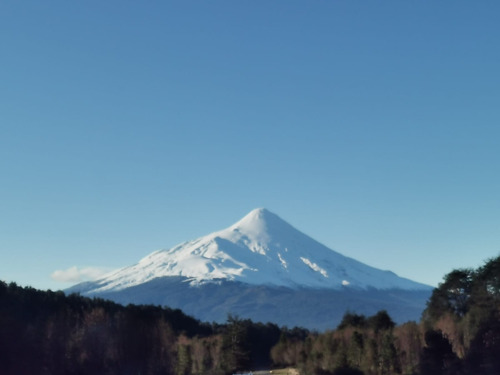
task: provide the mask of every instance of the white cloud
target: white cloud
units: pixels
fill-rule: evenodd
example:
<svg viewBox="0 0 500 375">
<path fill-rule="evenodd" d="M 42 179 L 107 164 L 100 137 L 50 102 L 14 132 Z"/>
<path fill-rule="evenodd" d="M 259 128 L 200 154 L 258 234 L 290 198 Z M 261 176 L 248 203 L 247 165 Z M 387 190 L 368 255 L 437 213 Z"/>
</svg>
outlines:
<svg viewBox="0 0 500 375">
<path fill-rule="evenodd" d="M 98 279 L 113 270 L 109 268 L 99 267 L 87 267 L 81 268 L 74 266 L 64 270 L 56 270 L 51 274 L 51 278 L 56 281 L 61 282 L 72 283 L 76 283 L 85 281 L 89 281 Z"/>
</svg>

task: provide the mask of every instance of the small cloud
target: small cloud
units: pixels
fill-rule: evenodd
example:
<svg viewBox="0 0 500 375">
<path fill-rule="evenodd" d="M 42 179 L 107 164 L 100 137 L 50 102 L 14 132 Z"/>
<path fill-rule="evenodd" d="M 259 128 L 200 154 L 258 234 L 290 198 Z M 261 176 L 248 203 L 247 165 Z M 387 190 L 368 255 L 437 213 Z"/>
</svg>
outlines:
<svg viewBox="0 0 500 375">
<path fill-rule="evenodd" d="M 64 270 L 56 270 L 51 274 L 51 278 L 56 281 L 61 282 L 72 283 L 76 283 L 86 281 L 90 281 L 95 280 L 100 278 L 111 271 L 113 269 L 102 267 L 87 267 L 81 268 L 74 266 Z"/>
</svg>

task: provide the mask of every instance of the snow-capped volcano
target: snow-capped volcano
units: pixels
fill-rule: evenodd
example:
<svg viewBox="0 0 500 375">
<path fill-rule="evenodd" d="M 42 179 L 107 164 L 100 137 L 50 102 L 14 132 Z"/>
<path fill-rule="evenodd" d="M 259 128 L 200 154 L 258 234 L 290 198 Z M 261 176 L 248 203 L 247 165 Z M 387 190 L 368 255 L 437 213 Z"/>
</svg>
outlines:
<svg viewBox="0 0 500 375">
<path fill-rule="evenodd" d="M 295 288 L 322 288 L 338 290 L 346 287 L 360 289 L 374 288 L 379 289 L 430 290 L 428 286 L 402 278 L 391 272 L 377 269 L 335 252 L 299 231 L 276 215 L 261 207 L 252 211 L 242 219 L 228 228 L 176 246 L 167 250 L 160 250 L 152 253 L 141 260 L 135 265 L 121 269 L 94 283 L 92 292 L 97 293 L 117 291 L 146 283 L 158 278 L 173 276 L 184 277 L 192 285 L 199 285 L 216 280 L 238 281 L 249 285 L 268 285 Z"/>
</svg>

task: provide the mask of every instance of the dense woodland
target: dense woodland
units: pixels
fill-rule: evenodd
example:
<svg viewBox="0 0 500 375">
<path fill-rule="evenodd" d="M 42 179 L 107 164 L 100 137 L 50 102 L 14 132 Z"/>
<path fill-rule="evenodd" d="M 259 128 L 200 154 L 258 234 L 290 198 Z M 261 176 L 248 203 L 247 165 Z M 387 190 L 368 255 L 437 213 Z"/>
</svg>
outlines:
<svg viewBox="0 0 500 375">
<path fill-rule="evenodd" d="M 67 296 L 62 292 L 41 291 L 0 282 L 0 374 L 121 374 L 173 374 L 177 375 L 202 374 L 229 374 L 239 371 L 283 367 L 296 367 L 301 374 L 336 375 L 348 374 L 367 375 L 416 374 L 427 375 L 496 375 L 500 373 L 500 256 L 487 262 L 478 269 L 453 270 L 434 291 L 420 322 L 410 322 L 397 326 L 384 310 L 370 317 L 347 312 L 336 329 L 322 333 L 310 332 L 304 329 L 280 327 L 270 323 L 264 324 L 229 316 L 225 324 L 202 323 L 176 310 L 154 306 L 122 306 L 108 301 L 72 295 Z"/>
<path fill-rule="evenodd" d="M 278 343 L 272 350 L 272 359 L 276 365 L 299 367 L 302 374 L 351 374 L 382 375 L 388 374 L 455 375 L 500 375 L 500 256 L 487 262 L 477 270 L 467 269 L 455 270 L 445 276 L 444 280 L 434 291 L 419 323 L 411 322 L 396 326 L 384 310 L 369 318 L 352 313 L 346 313 L 336 330 L 319 334 L 311 334 L 304 340 L 299 340 L 283 335 Z"/>
<path fill-rule="evenodd" d="M 40 291 L 0 282 L 0 374 L 121 374 L 225 374 L 246 368 L 267 368 L 271 366 L 270 352 L 273 345 L 277 343 L 282 333 L 296 335 L 273 324 L 254 323 L 229 316 L 226 325 L 204 324 L 176 310 L 154 306 L 123 306 L 100 299 L 91 299 L 75 295 L 66 296 L 63 292 Z M 306 331 L 298 329 L 303 338 Z"/>
</svg>

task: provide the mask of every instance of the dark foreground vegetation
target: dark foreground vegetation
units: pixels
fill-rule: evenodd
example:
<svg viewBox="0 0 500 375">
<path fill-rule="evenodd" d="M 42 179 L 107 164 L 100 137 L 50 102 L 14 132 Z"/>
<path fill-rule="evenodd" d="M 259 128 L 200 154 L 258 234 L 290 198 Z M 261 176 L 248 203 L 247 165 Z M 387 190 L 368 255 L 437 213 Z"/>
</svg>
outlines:
<svg viewBox="0 0 500 375">
<path fill-rule="evenodd" d="M 455 270 L 445 276 L 444 281 L 434 290 L 420 323 L 412 322 L 396 326 L 388 315 L 383 311 L 371 317 L 347 313 L 335 331 L 309 336 L 304 341 L 282 336 L 279 343 L 272 350 L 272 357 L 275 364 L 295 366 L 300 369 L 302 374 L 353 374 L 380 375 L 384 374 L 431 375 L 500 375 L 500 256 L 476 270 L 467 269 Z"/>
<path fill-rule="evenodd" d="M 75 295 L 66 296 L 63 292 L 40 291 L 32 288 L 22 288 L 13 283 L 9 284 L 0 282 L 0 375 L 45 374 L 49 375 L 66 374 L 118 374 L 122 375 L 135 374 L 226 374 L 238 370 L 253 368 L 267 368 L 271 366 L 270 352 L 273 345 L 277 343 L 281 334 L 304 339 L 307 331 L 299 329 L 289 331 L 272 324 L 255 323 L 229 316 L 227 323 L 223 325 L 201 323 L 178 310 L 151 306 L 140 306 L 130 305 L 126 307 L 100 299 L 91 299 Z"/>
<path fill-rule="evenodd" d="M 228 374 L 244 370 L 291 366 L 299 369 L 301 374 L 334 375 L 350 374 L 381 375 L 401 374 L 424 375 L 500 375 L 500 256 L 476 270 L 453 270 L 434 291 L 420 322 L 410 322 L 397 326 L 384 310 L 370 317 L 347 312 L 336 330 L 317 334 L 298 328 L 291 329 L 281 328 L 274 324 L 262 324 L 229 316 L 224 325 L 201 323 L 178 310 L 151 306 L 122 306 L 105 300 L 85 298 L 77 295 L 66 296 L 63 292 L 40 291 L 0 282 L 0 374 L 45 374 L 49 375 L 66 374 L 173 374 L 177 375 L 202 374 Z"/>
</svg>

